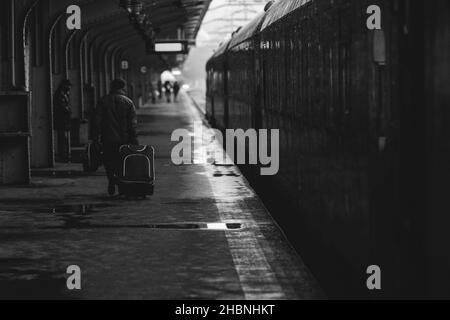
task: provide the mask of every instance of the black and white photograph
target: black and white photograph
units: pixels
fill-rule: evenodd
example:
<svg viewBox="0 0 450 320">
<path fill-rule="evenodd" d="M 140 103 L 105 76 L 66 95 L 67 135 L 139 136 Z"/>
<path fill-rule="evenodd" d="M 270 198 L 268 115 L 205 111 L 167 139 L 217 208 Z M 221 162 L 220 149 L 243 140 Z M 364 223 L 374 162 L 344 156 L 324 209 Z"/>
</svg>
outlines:
<svg viewBox="0 0 450 320">
<path fill-rule="evenodd" d="M 450 0 L 0 0 L 0 301 L 132 300 L 150 303 L 156 319 L 289 319 L 280 313 L 298 310 L 305 301 L 413 301 L 450 300 Z"/>
</svg>

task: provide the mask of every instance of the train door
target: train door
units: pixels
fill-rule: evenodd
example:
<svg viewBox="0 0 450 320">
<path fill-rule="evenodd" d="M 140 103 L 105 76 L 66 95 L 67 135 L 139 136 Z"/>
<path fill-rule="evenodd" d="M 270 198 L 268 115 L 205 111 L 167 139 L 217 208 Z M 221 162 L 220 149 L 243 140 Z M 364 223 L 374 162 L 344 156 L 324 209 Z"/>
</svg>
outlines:
<svg viewBox="0 0 450 320">
<path fill-rule="evenodd" d="M 263 92 L 264 84 L 264 72 L 263 59 L 261 59 L 260 43 L 260 39 L 259 37 L 253 40 L 253 48 L 254 46 L 253 55 L 253 75 L 255 83 L 254 101 L 253 108 L 253 127 L 257 130 L 262 128 L 262 112 L 264 101 L 264 96 Z"/>
<path fill-rule="evenodd" d="M 396 252 L 391 252 L 392 282 L 392 293 L 396 296 L 401 296 L 405 298 L 422 296 L 425 291 L 426 276 L 425 227 L 427 223 L 426 210 L 428 177 L 427 172 L 427 149 L 426 130 L 428 111 L 424 94 L 425 81 L 424 68 L 424 15 L 425 7 L 430 5 L 420 1 L 410 1 L 406 0 L 400 2 L 396 9 L 399 22 L 397 28 L 399 57 L 397 70 L 398 74 L 398 103 L 395 111 L 394 134 L 385 148 L 392 148 L 394 154 L 392 158 L 395 163 L 392 177 L 394 185 L 393 191 L 394 195 L 387 199 L 392 200 L 387 204 L 393 207 L 390 211 L 389 221 L 391 228 L 396 233 L 391 236 L 395 242 L 390 245 L 396 248 Z"/>
<path fill-rule="evenodd" d="M 95 97 L 95 88 L 91 85 L 86 83 L 83 89 L 84 105 L 84 114 L 83 116 L 88 118 L 89 127 L 88 132 L 89 130 L 89 136 L 91 139 L 94 138 L 95 133 L 93 132 L 94 130 L 93 125 L 95 122 Z"/>
<path fill-rule="evenodd" d="M 426 24 L 425 29 L 425 93 L 426 99 L 424 107 L 430 113 L 427 122 L 428 149 L 426 153 L 428 157 L 427 164 L 428 168 L 429 186 L 424 196 L 428 198 L 427 217 L 427 241 L 425 249 L 428 255 L 426 268 L 428 272 L 427 278 L 428 288 L 433 297 L 450 297 L 450 252 L 446 247 L 450 242 L 450 234 L 447 229 L 450 224 L 450 203 L 448 199 L 448 190 L 450 190 L 450 172 L 449 168 L 450 160 L 450 55 L 450 2 L 446 0 L 437 0 L 428 4 L 424 11 Z"/>
<path fill-rule="evenodd" d="M 207 90 L 210 101 L 209 100 L 210 105 L 210 109 L 207 115 L 212 126 L 215 126 L 214 122 L 215 116 L 214 117 L 215 101 L 216 87 L 215 80 L 216 82 L 214 67 L 211 67 L 209 71 L 208 72 L 207 86 Z"/>
<path fill-rule="evenodd" d="M 259 114 L 257 115 L 261 118 L 256 120 L 260 122 L 259 123 L 261 128 L 268 128 L 267 123 L 262 119 L 266 119 L 266 110 L 268 102 L 267 97 L 268 90 L 267 75 L 267 56 L 266 58 L 267 51 L 266 42 L 262 36 L 259 40 L 262 47 L 259 48 L 259 57 L 258 61 L 260 76 L 257 77 L 260 79 L 259 85 L 260 93 L 259 104 L 260 102 Z"/>
</svg>

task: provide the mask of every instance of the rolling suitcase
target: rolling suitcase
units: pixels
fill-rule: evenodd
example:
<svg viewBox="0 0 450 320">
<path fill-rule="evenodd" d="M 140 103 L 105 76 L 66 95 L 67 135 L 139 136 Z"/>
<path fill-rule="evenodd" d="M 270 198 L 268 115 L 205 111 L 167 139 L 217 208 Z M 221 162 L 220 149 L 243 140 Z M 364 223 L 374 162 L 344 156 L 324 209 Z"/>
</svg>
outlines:
<svg viewBox="0 0 450 320">
<path fill-rule="evenodd" d="M 118 178 L 119 195 L 143 197 L 147 195 L 153 195 L 154 191 L 155 170 L 154 167 L 154 148 L 150 146 L 137 146 L 125 145 L 120 147 L 120 157 L 121 169 Z"/>
<path fill-rule="evenodd" d="M 82 159 L 83 167 L 84 172 L 96 172 L 98 169 L 102 164 L 102 153 L 100 144 L 96 142 L 89 142 L 86 146 Z"/>
</svg>

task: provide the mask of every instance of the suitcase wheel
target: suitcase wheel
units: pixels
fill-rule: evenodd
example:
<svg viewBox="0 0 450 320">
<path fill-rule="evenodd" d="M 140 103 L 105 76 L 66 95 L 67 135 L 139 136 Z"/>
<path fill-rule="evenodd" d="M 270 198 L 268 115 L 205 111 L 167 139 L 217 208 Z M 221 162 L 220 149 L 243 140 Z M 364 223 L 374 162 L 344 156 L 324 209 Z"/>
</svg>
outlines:
<svg viewBox="0 0 450 320">
<path fill-rule="evenodd" d="M 149 188 L 148 193 L 148 195 L 154 195 L 154 186 L 153 185 Z"/>
</svg>

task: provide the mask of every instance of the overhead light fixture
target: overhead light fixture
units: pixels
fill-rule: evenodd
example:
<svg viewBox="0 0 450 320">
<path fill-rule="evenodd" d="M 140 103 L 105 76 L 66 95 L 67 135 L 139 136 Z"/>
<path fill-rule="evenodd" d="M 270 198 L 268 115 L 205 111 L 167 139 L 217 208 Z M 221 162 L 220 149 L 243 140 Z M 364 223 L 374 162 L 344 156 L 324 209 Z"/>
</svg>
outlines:
<svg viewBox="0 0 450 320">
<path fill-rule="evenodd" d="M 121 0 L 119 6 L 125 9 L 131 14 L 135 15 L 139 15 L 143 10 L 143 6 L 142 2 L 135 0 Z"/>
<path fill-rule="evenodd" d="M 137 1 L 132 1 L 132 2 L 131 6 L 127 9 L 129 13 L 134 15 L 138 15 L 142 12 L 143 8 L 143 4 L 141 2 Z"/>
<path fill-rule="evenodd" d="M 148 16 L 146 15 L 144 20 L 142 24 L 143 28 L 148 28 L 152 27 L 152 24 Z"/>
<path fill-rule="evenodd" d="M 146 19 L 146 15 L 145 13 L 141 13 L 141 14 L 134 15 L 136 14 L 130 14 L 129 17 L 130 22 L 132 22 L 135 26 L 137 28 L 143 28 L 145 19 Z"/>
<path fill-rule="evenodd" d="M 137 15 L 136 16 L 136 21 L 140 26 L 143 25 L 144 22 L 146 18 L 146 15 L 144 14 L 139 14 Z"/>
<path fill-rule="evenodd" d="M 119 7 L 122 8 L 126 9 L 126 5 L 128 1 L 124 0 L 120 0 L 119 3 Z"/>
</svg>

